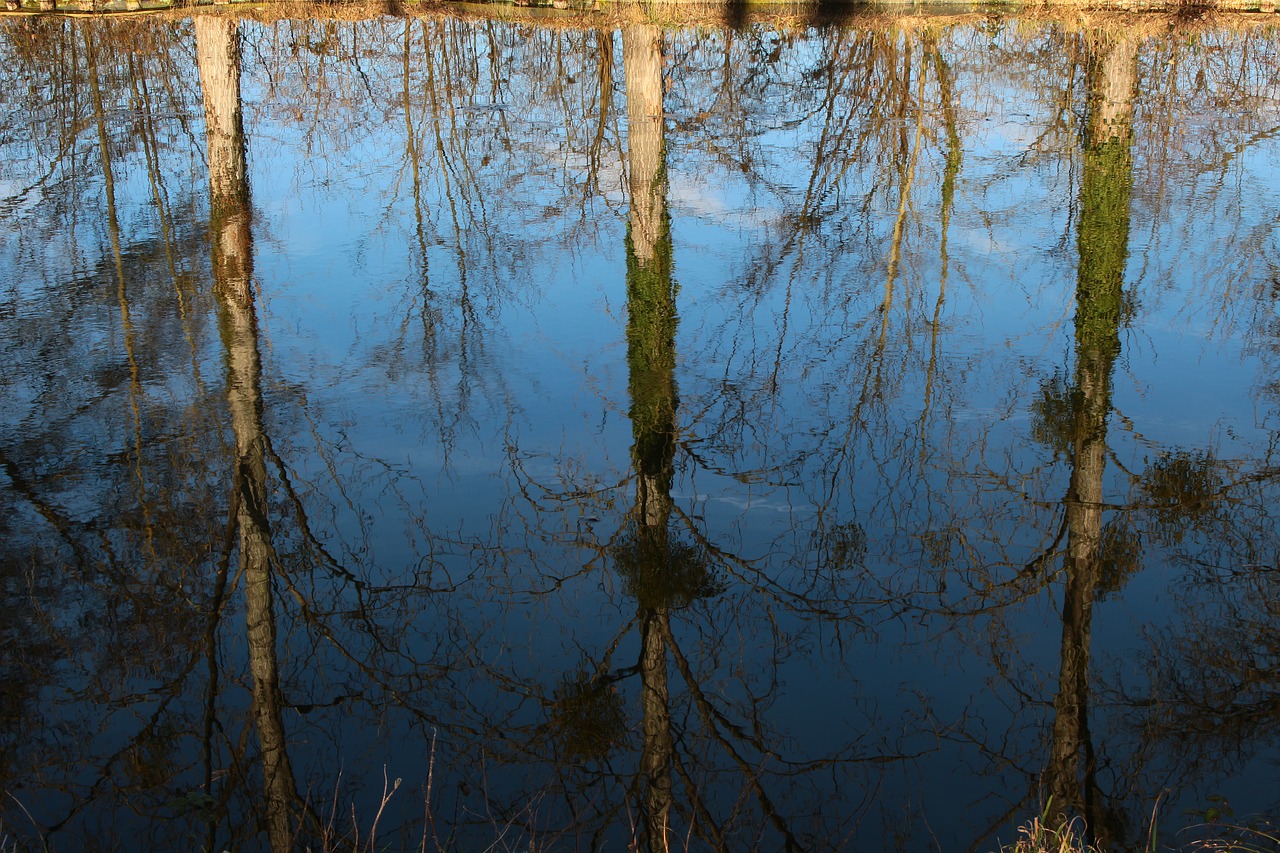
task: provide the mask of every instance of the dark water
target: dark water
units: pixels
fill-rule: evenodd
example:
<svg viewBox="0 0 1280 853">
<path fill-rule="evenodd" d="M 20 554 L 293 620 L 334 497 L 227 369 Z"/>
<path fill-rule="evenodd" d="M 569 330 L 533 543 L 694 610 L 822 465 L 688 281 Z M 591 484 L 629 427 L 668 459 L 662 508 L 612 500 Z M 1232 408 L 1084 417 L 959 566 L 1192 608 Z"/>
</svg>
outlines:
<svg viewBox="0 0 1280 853">
<path fill-rule="evenodd" d="M 1116 850 L 1143 844 L 1154 812 L 1162 845 L 1223 797 L 1237 817 L 1275 812 L 1280 718 L 1280 384 L 1280 82 L 1276 36 L 1248 25 L 1101 27 L 991 19 L 807 28 L 573 29 L 445 18 L 261 22 L 210 18 L 124 21 L 8 20 L 0 31 L 0 572 L 0 837 L 50 849 L 822 849 L 991 850 L 1034 814 L 1076 814 Z"/>
</svg>

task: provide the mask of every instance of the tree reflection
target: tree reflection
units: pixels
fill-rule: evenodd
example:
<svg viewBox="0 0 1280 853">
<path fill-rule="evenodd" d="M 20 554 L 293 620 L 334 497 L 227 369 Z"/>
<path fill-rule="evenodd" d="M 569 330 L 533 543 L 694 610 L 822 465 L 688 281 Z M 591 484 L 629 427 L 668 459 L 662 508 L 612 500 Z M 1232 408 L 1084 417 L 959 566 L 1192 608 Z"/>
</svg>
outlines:
<svg viewBox="0 0 1280 853">
<path fill-rule="evenodd" d="M 858 800 L 865 785 L 862 766 L 891 763 L 900 757 L 869 732 L 840 738 L 840 745 L 808 757 L 788 744 L 804 739 L 767 713 L 779 697 L 778 675 L 796 633 L 816 632 L 824 622 L 840 633 L 839 616 L 852 612 L 853 603 L 789 578 L 768 577 L 758 562 L 713 539 L 696 508 L 682 509 L 673 495 L 677 479 L 689 476 L 683 466 L 700 463 L 684 443 L 683 412 L 676 383 L 678 314 L 668 193 L 664 65 L 668 36 L 653 25 L 627 25 L 621 39 L 627 115 L 626 353 L 631 438 L 630 467 L 622 486 L 630 491 L 620 530 L 595 554 L 582 542 L 590 558 L 582 574 L 608 564 L 636 612 L 601 650 L 554 687 L 545 701 L 576 819 L 575 829 L 607 839 L 620 822 L 631 823 L 636 845 L 662 851 L 697 840 L 719 850 L 767 837 L 789 850 L 807 843 L 829 847 L 854 816 L 818 806 L 818 776 L 830 772 L 848 784 L 841 801 Z M 609 513 L 601 497 L 609 488 L 575 484 L 569 471 L 563 485 L 526 480 L 520 492 L 539 501 L 528 525 L 556 545 L 583 540 L 541 528 L 560 519 L 558 505 L 585 502 L 592 512 Z M 737 652 L 720 640 L 721 631 L 759 632 L 760 673 L 733 672 Z M 622 686 L 637 680 L 638 741 L 632 769 L 622 764 L 627 745 Z M 574 599 L 560 588 L 579 578 L 550 561 L 539 569 L 556 601 Z M 636 663 L 618 668 L 613 665 L 635 627 Z M 803 841 L 792 823 L 801 822 L 813 832 Z M 627 793 L 627 804 L 611 802 L 618 790 Z"/>
<path fill-rule="evenodd" d="M 262 766 L 266 829 L 271 848 L 278 853 L 293 850 L 296 792 L 283 720 L 272 581 L 277 563 L 269 519 L 268 441 L 263 425 L 260 358 L 253 275 L 253 253 L 250 200 L 240 88 L 241 60 L 239 25 L 235 19 L 199 15 L 195 21 L 198 66 L 204 98 L 211 211 L 210 227 L 214 289 L 226 352 L 228 405 L 235 442 L 232 508 L 239 535 L 238 558 L 244 585 L 247 647 L 252 678 L 252 714 L 259 741 Z"/>
<path fill-rule="evenodd" d="M 671 814 L 673 741 L 669 703 L 666 639 L 670 634 L 670 612 L 704 592 L 707 567 L 699 552 L 675 538 L 671 530 L 671 491 L 676 440 L 675 338 L 677 322 L 669 214 L 667 210 L 661 31 L 653 25 L 631 25 L 623 29 L 623 59 L 627 98 L 629 179 L 631 208 L 627 236 L 627 348 L 636 492 L 630 527 L 615 550 L 615 565 L 639 606 L 641 704 L 643 716 L 640 778 L 644 791 L 641 803 L 649 850 L 668 850 Z"/>
<path fill-rule="evenodd" d="M 1198 62 L 1215 82 L 1237 41 L 1198 60 L 1165 42 L 1140 53 L 1134 33 L 1080 37 L 1064 25 L 959 19 L 726 31 L 546 26 L 428 13 L 417 19 L 242 21 L 212 17 L 120 30 L 38 22 L 2 44 L 15 104 L 0 143 L 24 172 L 3 203 L 22 239 L 4 240 L 6 315 L 19 318 L 0 381 L 16 402 L 0 430 L 6 628 L 3 778 L 53 778 L 41 825 L 85 834 L 100 815 L 135 807 L 163 843 L 199 827 L 206 842 L 287 849 L 325 830 L 307 805 L 331 797 L 339 767 L 361 817 L 385 765 L 424 793 L 387 809 L 402 842 L 424 839 L 422 806 L 444 845 L 494 839 L 646 847 L 922 846 L 908 813 L 931 780 L 984 760 L 982 796 L 1021 808 L 1037 783 L 1059 819 L 1082 814 L 1098 840 L 1123 840 L 1122 812 L 1148 787 L 1145 742 L 1252 750 L 1273 727 L 1270 665 L 1272 448 L 1184 446 L 1138 434 L 1120 376 L 1154 386 L 1161 376 L 1121 334 L 1161 327 L 1150 302 L 1185 300 L 1188 313 L 1236 312 L 1245 261 L 1214 280 L 1211 297 L 1129 270 L 1136 220 L 1168 221 L 1149 196 L 1151 106 L 1134 81 L 1158 70 L 1163 110 Z M 1125 598 L 1163 558 L 1185 570 L 1177 625 L 1140 624 L 1157 641 L 1150 696 L 1116 681 L 1093 647 L 1098 601 Z M 244 111 L 264 180 L 253 187 L 272 219 L 252 221 Z M 1061 587 L 1061 634 L 1021 648 Z M 940 827 L 967 790 L 919 808 Z M 204 110 L 207 177 L 188 133 Z M 1147 742 L 1114 727 L 1119 701 Z M 1204 87 L 1189 96 L 1205 115 L 1222 116 Z M 1249 234 L 1250 258 L 1272 239 L 1264 223 Z M 966 817 L 939 844 L 981 834 Z M 1239 138 L 1261 119 L 1222 119 Z M 1176 254 L 1146 249 L 1163 270 Z M 243 631 L 222 613 L 244 606 Z"/>
<path fill-rule="evenodd" d="M 1075 378 L 1069 391 L 1072 416 L 1069 490 L 1065 500 L 1066 550 L 1059 673 L 1045 786 L 1055 821 L 1063 823 L 1074 809 L 1084 816 L 1089 833 L 1101 840 L 1118 836 L 1119 828 L 1098 786 L 1096 757 L 1089 727 L 1090 655 L 1094 600 L 1103 579 L 1104 477 L 1107 451 L 1107 422 L 1112 406 L 1112 379 L 1120 348 L 1125 269 L 1128 256 L 1131 190 L 1133 185 L 1132 140 L 1133 101 L 1137 91 L 1137 46 L 1129 39 L 1110 40 L 1105 36 L 1088 38 L 1085 73 L 1089 101 L 1084 133 L 1084 164 L 1080 194 L 1075 331 L 1076 354 Z"/>
</svg>

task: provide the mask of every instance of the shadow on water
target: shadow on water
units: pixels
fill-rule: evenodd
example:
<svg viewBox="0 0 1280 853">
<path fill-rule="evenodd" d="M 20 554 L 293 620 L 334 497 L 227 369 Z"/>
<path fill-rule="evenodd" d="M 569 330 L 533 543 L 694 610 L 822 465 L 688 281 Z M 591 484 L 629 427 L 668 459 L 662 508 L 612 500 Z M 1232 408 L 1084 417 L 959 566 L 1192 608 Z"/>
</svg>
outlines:
<svg viewBox="0 0 1280 853">
<path fill-rule="evenodd" d="M 804 20 L 808 26 L 820 28 L 838 27 L 846 24 L 857 16 L 873 9 L 872 5 L 862 0 L 813 0 L 804 5 Z M 722 20 L 726 27 L 740 33 L 746 32 L 752 24 L 752 12 L 769 8 L 751 0 L 724 0 Z"/>
<path fill-rule="evenodd" d="M 744 32 L 750 23 L 750 3 L 746 0 L 725 0 L 725 25 L 731 29 L 740 32 Z"/>
<path fill-rule="evenodd" d="M 814 0 L 808 6 L 806 20 L 809 26 L 821 28 L 837 28 L 845 25 L 859 15 L 868 12 L 873 8 L 871 4 L 857 0 Z"/>
</svg>

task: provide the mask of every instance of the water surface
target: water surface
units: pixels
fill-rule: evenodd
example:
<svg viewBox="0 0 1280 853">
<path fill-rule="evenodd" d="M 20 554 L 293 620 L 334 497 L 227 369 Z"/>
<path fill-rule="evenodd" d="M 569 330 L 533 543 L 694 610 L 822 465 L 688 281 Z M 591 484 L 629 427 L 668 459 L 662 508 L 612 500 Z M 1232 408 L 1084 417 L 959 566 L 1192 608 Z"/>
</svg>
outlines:
<svg viewBox="0 0 1280 853">
<path fill-rule="evenodd" d="M 1274 813 L 1280 696 L 1277 353 L 1280 280 L 1280 46 L 1271 32 L 1240 23 L 1179 29 L 965 18 L 787 28 L 563 27 L 445 17 L 270 21 L 205 16 L 192 19 L 8 20 L 0 31 L 0 395 L 0 643 L 0 781 L 4 834 L 52 849 L 285 849 L 374 843 L 394 849 L 988 849 L 1040 812 L 1083 816 L 1097 839 L 1119 850 L 1143 843 L 1154 811 L 1164 839 L 1225 796 L 1237 815 Z"/>
</svg>

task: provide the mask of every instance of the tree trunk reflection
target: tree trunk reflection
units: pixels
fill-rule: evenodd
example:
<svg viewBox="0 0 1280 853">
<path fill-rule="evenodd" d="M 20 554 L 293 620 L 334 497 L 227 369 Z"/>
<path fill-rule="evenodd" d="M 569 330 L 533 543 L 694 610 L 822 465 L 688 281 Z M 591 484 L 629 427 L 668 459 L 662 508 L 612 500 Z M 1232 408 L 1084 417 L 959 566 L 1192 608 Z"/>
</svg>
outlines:
<svg viewBox="0 0 1280 853">
<path fill-rule="evenodd" d="M 1091 43 L 1085 65 L 1090 107 L 1085 132 L 1078 243 L 1075 380 L 1071 395 L 1073 415 L 1072 469 L 1065 510 L 1068 524 L 1059 685 L 1055 700 L 1051 752 L 1045 779 L 1054 820 L 1064 822 L 1073 809 L 1084 816 L 1090 834 L 1103 842 L 1110 834 L 1108 812 L 1099 791 L 1093 745 L 1088 728 L 1089 666 L 1093 602 L 1101 578 L 1103 527 L 1103 481 L 1107 450 L 1107 419 L 1111 405 L 1113 368 L 1120 351 L 1124 275 L 1129 237 L 1129 207 L 1133 178 L 1131 121 L 1137 77 L 1136 43 L 1129 41 Z"/>
<path fill-rule="evenodd" d="M 672 268 L 670 223 L 666 208 L 666 185 L 661 30 L 649 24 L 625 27 L 622 38 L 628 121 L 628 156 L 631 202 L 627 243 L 628 351 L 636 495 L 633 515 L 632 584 L 639 604 L 642 729 L 641 777 L 645 829 L 649 850 L 667 850 L 672 800 L 672 745 L 666 639 L 669 635 L 673 558 L 669 528 L 675 442 L 676 385 L 674 380 L 676 311 Z"/>
<path fill-rule="evenodd" d="M 275 852 L 293 848 L 293 819 L 290 808 L 297 798 L 284 732 L 275 621 L 272 598 L 272 566 L 274 555 L 268 518 L 267 441 L 262 419 L 261 370 L 252 276 L 251 220 L 240 90 L 240 48 L 238 23 L 230 18 L 196 17 L 197 57 L 202 86 L 207 130 L 214 287 L 227 363 L 228 401 L 235 441 L 234 504 L 239 536 L 239 560 L 245 586 L 246 634 L 252 680 L 252 716 L 260 743 L 268 839 Z"/>
</svg>

